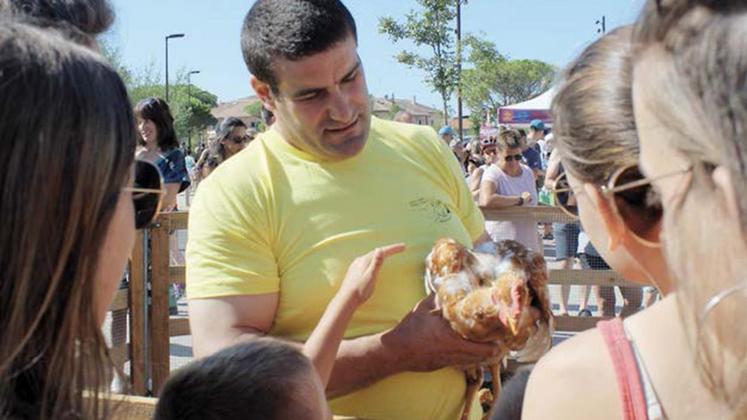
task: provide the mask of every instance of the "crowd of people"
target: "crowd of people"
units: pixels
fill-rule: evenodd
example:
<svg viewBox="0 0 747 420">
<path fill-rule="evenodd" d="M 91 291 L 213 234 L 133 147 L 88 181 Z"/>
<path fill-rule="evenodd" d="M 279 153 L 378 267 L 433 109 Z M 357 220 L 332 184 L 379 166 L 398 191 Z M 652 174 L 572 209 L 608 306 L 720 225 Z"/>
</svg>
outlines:
<svg viewBox="0 0 747 420">
<path fill-rule="evenodd" d="M 448 236 L 470 247 L 511 237 L 539 251 L 539 227 L 501 221 L 486 223 L 480 209 L 538 205 L 538 185 L 551 189 L 556 204 L 579 221 L 590 243 L 582 254 L 582 266 L 605 264 L 628 280 L 658 289 L 663 300 L 633 315 L 641 298 L 638 289 L 622 290 L 629 311 L 561 343 L 505 387 L 495 418 L 746 418 L 747 336 L 738 326 L 746 310 L 747 204 L 743 190 L 747 176 L 747 51 L 744 47 L 747 3 L 740 0 L 648 0 L 635 24 L 615 29 L 588 46 L 563 72 L 552 104 L 553 140 L 548 143 L 543 122 L 532 122 L 526 135 L 508 127 L 469 146 L 449 131 L 372 117 L 354 17 L 339 0 L 256 0 L 242 22 L 241 47 L 254 90 L 273 120 L 271 128 L 252 139 L 241 120 L 225 119 L 198 163 L 200 182 L 190 209 L 186 285 L 196 361 L 172 376 L 162 391 L 156 418 L 330 418 L 333 414 L 376 419 L 456 419 L 462 411 L 466 384 L 460 366 L 476 364 L 502 352 L 501 343 L 476 343 L 458 336 L 443 319 L 422 284 L 424 258 L 437 238 Z M 120 281 L 138 230 L 148 225 L 158 212 L 177 209 L 176 195 L 191 184 L 185 153 L 178 147 L 168 103 L 152 97 L 133 105 L 117 72 L 100 56 L 95 38 L 114 21 L 106 1 L 0 0 L 0 174 L 1 196 L 0 263 L 6 270 L 0 282 L 0 418 L 110 418 L 118 407 L 105 398 L 116 369 L 100 328 Z M 565 224 L 553 227 L 559 257 L 572 262 L 580 230 Z"/>
</svg>

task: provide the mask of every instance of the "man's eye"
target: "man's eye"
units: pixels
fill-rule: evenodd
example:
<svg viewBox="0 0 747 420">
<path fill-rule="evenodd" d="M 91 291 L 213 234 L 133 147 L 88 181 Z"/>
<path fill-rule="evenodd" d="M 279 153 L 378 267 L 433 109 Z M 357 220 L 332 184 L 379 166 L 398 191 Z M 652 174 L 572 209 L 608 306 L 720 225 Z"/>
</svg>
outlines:
<svg viewBox="0 0 747 420">
<path fill-rule="evenodd" d="M 354 81 L 357 77 L 358 75 L 358 71 L 355 72 L 344 79 L 343 81 L 346 82 Z"/>
<path fill-rule="evenodd" d="M 310 101 L 318 98 L 322 95 L 318 92 L 313 93 L 309 94 L 296 98 L 296 101 L 303 102 Z"/>
</svg>

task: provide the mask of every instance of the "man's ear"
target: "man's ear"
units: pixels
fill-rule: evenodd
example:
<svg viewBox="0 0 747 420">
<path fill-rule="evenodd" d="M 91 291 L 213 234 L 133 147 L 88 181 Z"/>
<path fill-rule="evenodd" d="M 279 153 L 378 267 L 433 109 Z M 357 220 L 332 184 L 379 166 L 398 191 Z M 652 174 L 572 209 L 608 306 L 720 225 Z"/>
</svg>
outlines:
<svg viewBox="0 0 747 420">
<path fill-rule="evenodd" d="M 597 187 L 590 183 L 585 183 L 583 187 L 587 195 L 598 210 L 598 213 L 607 231 L 609 239 L 608 250 L 613 251 L 621 244 L 624 237 L 627 233 L 627 228 L 624 222 L 616 213 L 609 200 L 604 197 Z"/>
<path fill-rule="evenodd" d="M 251 85 L 258 97 L 262 102 L 265 108 L 271 111 L 275 111 L 275 104 L 274 99 L 271 94 L 271 90 L 270 85 L 266 83 L 261 81 L 255 77 L 251 75 L 250 81 Z"/>
</svg>

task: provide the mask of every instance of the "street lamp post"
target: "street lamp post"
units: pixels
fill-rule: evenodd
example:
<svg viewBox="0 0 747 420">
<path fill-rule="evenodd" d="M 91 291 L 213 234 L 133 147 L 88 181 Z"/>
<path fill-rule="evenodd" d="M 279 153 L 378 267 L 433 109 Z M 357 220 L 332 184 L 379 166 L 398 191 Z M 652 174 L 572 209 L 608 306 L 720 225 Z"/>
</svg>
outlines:
<svg viewBox="0 0 747 420">
<path fill-rule="evenodd" d="M 180 33 L 178 34 L 170 34 L 165 37 L 165 99 L 168 104 L 169 100 L 169 77 L 168 62 L 168 58 L 169 54 L 168 53 L 169 39 L 176 38 L 183 38 L 186 34 Z"/>
<path fill-rule="evenodd" d="M 456 15 L 456 38 L 457 60 L 457 99 L 458 133 L 460 141 L 463 140 L 463 115 L 462 92 L 462 56 L 461 33 L 461 4 L 467 4 L 467 0 L 457 0 Z"/>
<path fill-rule="evenodd" d="M 192 114 L 191 99 L 191 74 L 198 74 L 201 72 L 198 70 L 192 70 L 187 73 L 188 87 L 188 101 L 187 103 L 189 107 L 190 111 L 190 118 Z M 192 149 L 191 134 L 192 128 L 191 123 L 188 126 L 188 147 L 190 151 Z"/>
</svg>

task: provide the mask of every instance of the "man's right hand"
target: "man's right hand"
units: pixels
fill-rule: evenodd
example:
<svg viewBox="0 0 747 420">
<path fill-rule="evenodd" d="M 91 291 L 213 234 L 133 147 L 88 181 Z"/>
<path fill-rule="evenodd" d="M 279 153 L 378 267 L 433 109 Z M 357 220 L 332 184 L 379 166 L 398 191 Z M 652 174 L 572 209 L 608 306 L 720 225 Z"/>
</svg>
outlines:
<svg viewBox="0 0 747 420">
<path fill-rule="evenodd" d="M 501 353 L 502 349 L 498 343 L 478 343 L 464 339 L 456 333 L 442 316 L 440 310 L 436 309 L 435 298 L 432 294 L 419 302 L 412 311 L 393 328 L 382 335 L 381 340 L 383 345 L 393 353 L 393 362 L 398 364 L 401 371 L 416 371 L 425 372 L 452 366 L 464 366 L 479 363 L 489 358 L 497 356 Z"/>
</svg>

